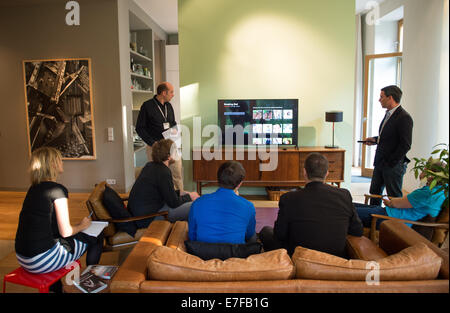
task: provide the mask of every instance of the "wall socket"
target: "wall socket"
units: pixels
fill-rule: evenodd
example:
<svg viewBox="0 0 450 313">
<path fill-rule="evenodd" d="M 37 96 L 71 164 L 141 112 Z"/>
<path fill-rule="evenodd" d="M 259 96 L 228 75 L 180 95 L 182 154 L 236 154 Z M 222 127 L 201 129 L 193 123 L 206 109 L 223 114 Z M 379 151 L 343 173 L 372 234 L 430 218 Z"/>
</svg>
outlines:
<svg viewBox="0 0 450 313">
<path fill-rule="evenodd" d="M 116 180 L 114 179 L 106 179 L 106 183 L 109 185 L 115 185 L 116 184 Z"/>
</svg>

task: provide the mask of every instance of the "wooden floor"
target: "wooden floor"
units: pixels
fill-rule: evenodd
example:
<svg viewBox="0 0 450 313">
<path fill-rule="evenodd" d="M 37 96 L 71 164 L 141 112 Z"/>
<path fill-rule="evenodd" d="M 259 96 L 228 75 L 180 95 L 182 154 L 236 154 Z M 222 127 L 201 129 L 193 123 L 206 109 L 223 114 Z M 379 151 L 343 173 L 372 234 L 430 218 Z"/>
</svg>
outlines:
<svg viewBox="0 0 450 313">
<path fill-rule="evenodd" d="M 25 192 L 6 192 L 0 191 L 0 239 L 13 240 L 15 239 L 15 235 L 17 228 L 19 216 L 24 198 L 26 194 Z M 80 222 L 84 216 L 88 216 L 88 211 L 85 202 L 90 194 L 86 193 L 71 193 L 69 196 L 69 211 L 71 223 L 76 224 Z"/>
</svg>

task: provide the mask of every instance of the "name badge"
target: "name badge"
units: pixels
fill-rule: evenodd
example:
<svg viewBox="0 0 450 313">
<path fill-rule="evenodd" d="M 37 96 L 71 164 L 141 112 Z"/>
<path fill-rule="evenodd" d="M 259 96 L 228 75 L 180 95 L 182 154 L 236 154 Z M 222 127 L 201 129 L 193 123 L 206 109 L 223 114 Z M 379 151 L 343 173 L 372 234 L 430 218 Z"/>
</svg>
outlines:
<svg viewBox="0 0 450 313">
<path fill-rule="evenodd" d="M 170 128 L 170 123 L 166 122 L 168 123 L 163 123 L 163 129 L 166 130 Z"/>
</svg>

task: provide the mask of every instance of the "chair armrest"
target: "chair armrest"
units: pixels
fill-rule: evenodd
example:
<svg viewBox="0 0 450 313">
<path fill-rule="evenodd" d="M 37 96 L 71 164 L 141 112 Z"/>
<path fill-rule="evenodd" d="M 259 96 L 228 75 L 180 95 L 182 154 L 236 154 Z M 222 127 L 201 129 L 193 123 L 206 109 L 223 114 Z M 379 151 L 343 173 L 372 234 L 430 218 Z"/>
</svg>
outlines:
<svg viewBox="0 0 450 313">
<path fill-rule="evenodd" d="M 346 246 L 348 254 L 351 259 L 357 259 L 369 261 L 375 261 L 383 258 L 388 255 L 372 241 L 368 238 L 364 236 L 359 237 L 347 235 L 346 240 Z"/>
<path fill-rule="evenodd" d="M 164 220 L 168 220 L 168 212 L 158 212 L 160 213 L 156 213 L 143 216 L 134 217 L 118 219 L 109 219 L 103 220 L 101 221 L 106 221 L 112 223 L 122 223 L 134 221 L 137 221 L 154 217 L 158 216 L 162 216 L 166 219 Z"/>
<path fill-rule="evenodd" d="M 368 194 L 364 194 L 365 200 L 364 204 L 365 203 L 367 205 L 369 201 L 370 198 L 379 199 L 381 199 L 385 196 L 383 195 Z"/>
<path fill-rule="evenodd" d="M 449 224 L 443 223 L 430 223 L 424 222 L 414 221 L 387 216 L 385 215 L 371 214 L 372 218 L 371 222 L 370 237 L 370 238 L 373 242 L 375 239 L 375 235 L 377 219 L 379 218 L 382 219 L 394 220 L 400 222 L 416 225 L 430 227 L 449 229 Z"/>
<path fill-rule="evenodd" d="M 449 228 L 449 224 L 443 223 L 436 223 L 426 222 L 414 221 L 387 216 L 374 214 L 371 214 L 373 218 L 377 218 L 395 220 L 401 222 L 408 223 L 410 224 L 423 226 L 430 227 L 442 228 L 447 229 Z"/>
</svg>

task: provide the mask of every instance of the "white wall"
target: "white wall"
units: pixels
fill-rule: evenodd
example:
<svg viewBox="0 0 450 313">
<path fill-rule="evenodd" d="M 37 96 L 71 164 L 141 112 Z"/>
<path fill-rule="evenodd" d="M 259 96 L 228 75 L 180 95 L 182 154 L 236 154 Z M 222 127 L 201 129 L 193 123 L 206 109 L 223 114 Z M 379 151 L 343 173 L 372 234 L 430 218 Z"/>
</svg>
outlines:
<svg viewBox="0 0 450 313">
<path fill-rule="evenodd" d="M 428 157 L 434 145 L 442 142 L 449 143 L 449 121 L 448 112 L 449 108 L 448 83 L 448 0 L 433 0 L 429 1 L 417 0 L 405 1 L 404 35 L 403 88 L 404 96 L 402 101 L 403 105 L 413 118 L 414 122 L 412 147 L 408 155 L 412 157 Z M 404 189 L 409 191 L 417 187 L 417 182 L 409 169 L 413 166 L 411 163 L 404 179 Z"/>
<path fill-rule="evenodd" d="M 166 45 L 166 80 L 171 83 L 174 87 L 174 91 L 175 95 L 171 101 L 171 103 L 174 109 L 175 116 L 175 120 L 180 124 L 180 93 L 179 70 L 179 45 Z"/>
</svg>

